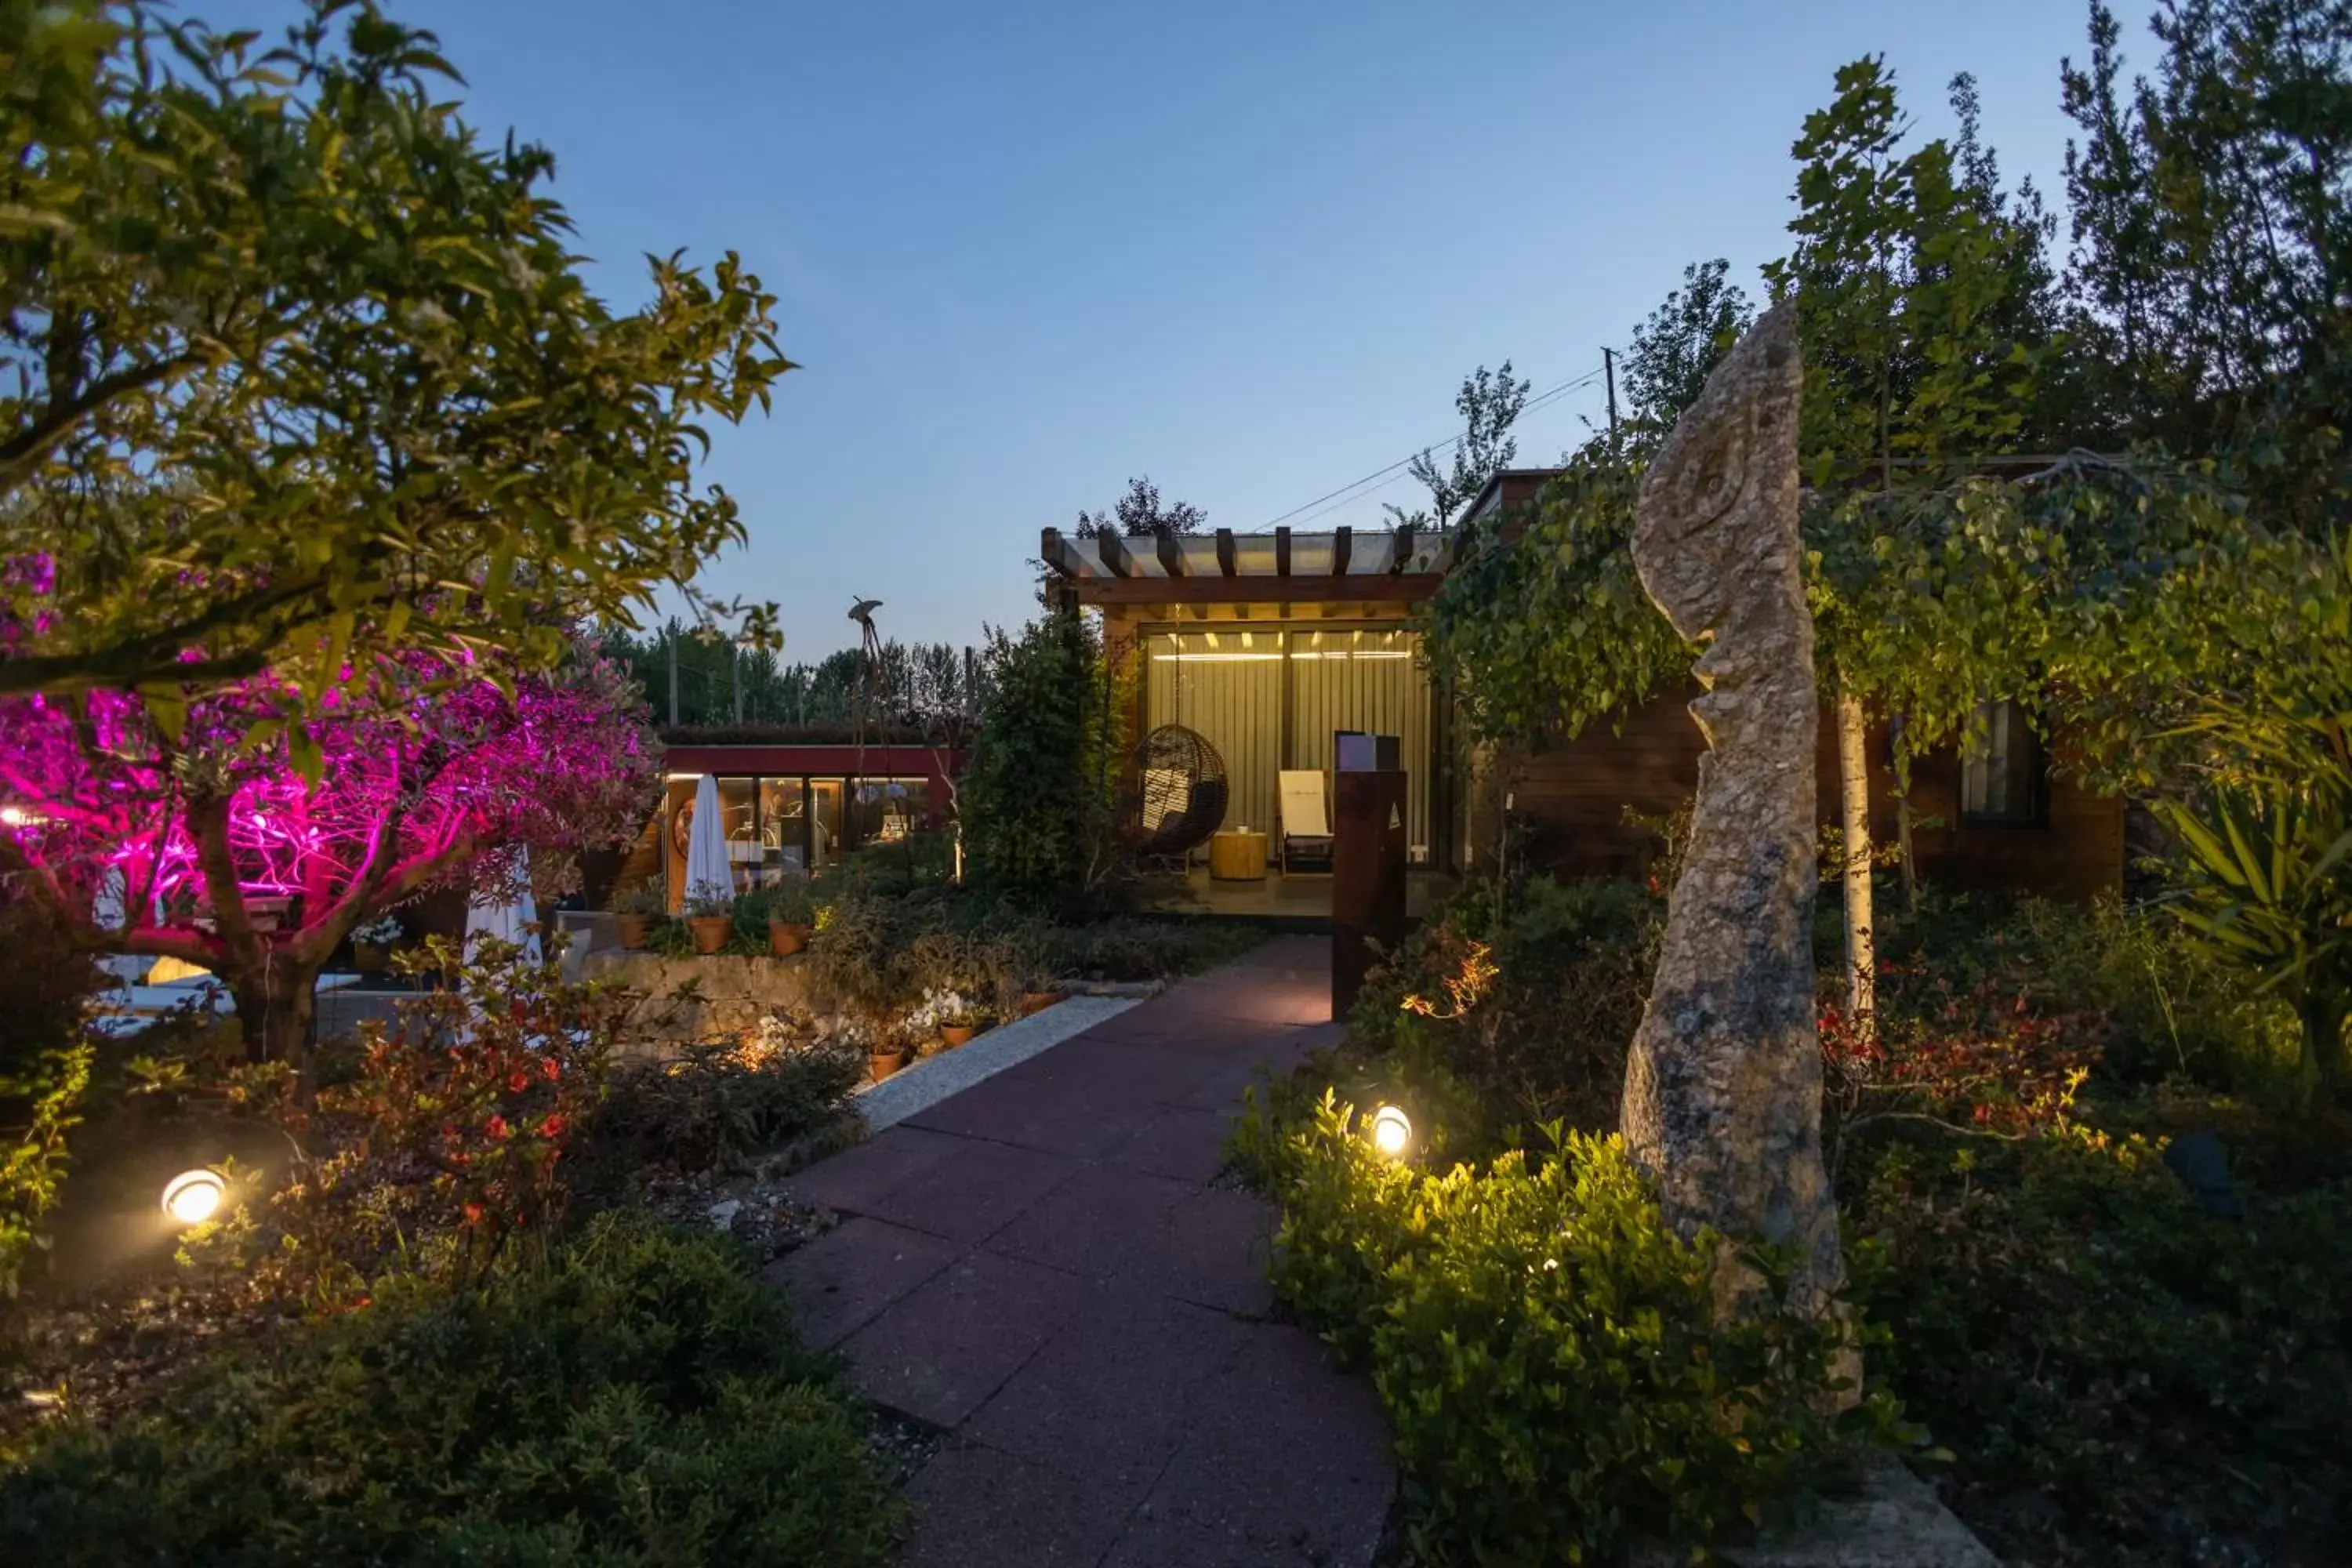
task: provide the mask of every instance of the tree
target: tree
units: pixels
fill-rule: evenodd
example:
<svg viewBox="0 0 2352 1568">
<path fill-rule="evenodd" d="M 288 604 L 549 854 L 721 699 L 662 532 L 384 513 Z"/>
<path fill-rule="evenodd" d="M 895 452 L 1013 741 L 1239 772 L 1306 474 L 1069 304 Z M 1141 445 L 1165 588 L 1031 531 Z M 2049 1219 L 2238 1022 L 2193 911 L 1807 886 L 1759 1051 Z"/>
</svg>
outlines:
<svg viewBox="0 0 2352 1568">
<path fill-rule="evenodd" d="M 576 644 L 554 669 L 528 671 L 489 656 L 454 671 L 432 653 L 363 657 L 306 712 L 268 673 L 190 700 L 171 716 L 136 694 L 97 691 L 70 700 L 37 693 L 0 705 L 0 793 L 14 809 L 0 820 L 0 860 L 51 920 L 85 948 L 182 959 L 214 971 L 229 988 L 254 1058 L 303 1064 L 318 975 L 343 939 L 366 918 L 439 884 L 509 887 L 523 852 L 542 891 L 560 887 L 569 852 L 621 841 L 640 828 L 657 792 L 656 747 L 621 672 Z M 127 925 L 110 930 L 95 911 L 109 872 L 121 877 Z"/>
<path fill-rule="evenodd" d="M 1862 484 L 1939 483 L 1983 456 L 2014 449 L 2036 412 L 2035 363 L 2051 345 L 2016 336 L 2046 315 L 2032 293 L 2048 283 L 2040 226 L 2015 215 L 1990 182 L 1998 176 L 1992 156 L 1977 140 L 1973 83 L 1964 77 L 1953 83 L 1967 161 L 1940 139 L 1902 154 L 1909 126 L 1882 59 L 1871 56 L 1839 69 L 1832 105 L 1810 115 L 1791 153 L 1799 161 L 1792 254 L 1764 268 L 1777 298 L 1796 297 L 1801 308 L 1806 372 L 1801 437 L 1808 477 L 1816 489 L 1837 490 Z M 1875 1012 L 1867 732 L 1869 692 L 1841 667 L 1833 642 L 1821 649 L 1839 744 L 1849 1017 L 1866 1039 Z"/>
<path fill-rule="evenodd" d="M 1197 533 L 1207 521 L 1203 510 L 1180 500 L 1163 504 L 1159 489 L 1145 477 L 1131 477 L 1127 493 L 1116 501 L 1109 514 L 1079 510 L 1076 530 L 1076 538 L 1090 539 L 1108 534 L 1140 537 Z"/>
<path fill-rule="evenodd" d="M 1083 903 L 1118 864 L 1118 794 L 1130 742 L 1123 689 L 1133 675 L 1105 656 L 1098 635 L 1075 612 L 1052 612 L 1027 625 L 1017 638 L 992 628 L 984 656 L 983 702 L 968 769 L 958 791 L 964 845 L 971 868 L 981 882 L 1025 900 Z"/>
<path fill-rule="evenodd" d="M 429 34 L 394 24 L 370 0 L 314 0 L 278 48 L 123 0 L 11 3 L 0 20 L 0 563 L 46 563 L 0 579 L 0 693 L 137 688 L 167 703 L 183 688 L 271 678 L 322 695 L 360 639 L 453 654 L 496 646 L 541 666 L 563 656 L 561 625 L 577 616 L 625 622 L 662 583 L 685 584 L 713 552 L 745 536 L 731 497 L 694 480 L 707 420 L 740 421 L 789 367 L 772 339 L 772 298 L 730 253 L 705 272 L 672 255 L 650 258 L 648 301 L 618 313 L 587 291 L 563 210 L 544 193 L 553 158 L 528 142 L 483 143 L 439 93 L 458 79 Z"/>
<path fill-rule="evenodd" d="M 1728 281 L 1728 261 L 1720 258 L 1685 266 L 1683 287 L 1670 291 L 1643 324 L 1634 328 L 1622 363 L 1628 421 L 1639 441 L 1661 439 L 1698 396 L 1708 375 L 1752 321 L 1755 312 L 1744 291 Z"/>
<path fill-rule="evenodd" d="M 2221 459 L 2231 478 L 2282 522 L 2315 532 L 2342 525 L 2352 473 L 2341 414 L 2352 397 L 2352 7 L 2338 0 L 2166 0 L 2151 23 L 2163 49 L 2155 76 L 2123 86 L 2119 26 L 2109 5 L 2093 0 L 2087 62 L 2063 67 L 2063 106 L 2083 133 L 2068 149 L 2065 173 L 2073 208 L 2069 327 L 2087 347 L 2083 359 L 2094 426 L 2108 439 L 2158 444 L 2179 455 Z"/>
<path fill-rule="evenodd" d="M 1525 406 L 1531 383 L 1527 379 L 1512 380 L 1512 363 L 1507 360 L 1498 373 L 1490 374 L 1483 364 L 1463 381 L 1454 404 L 1466 428 L 1454 440 L 1450 473 L 1440 474 L 1432 449 L 1425 449 L 1413 458 L 1409 472 L 1431 491 L 1430 510 L 1409 513 L 1391 504 L 1386 508 L 1395 523 L 1426 527 L 1433 517 L 1440 528 L 1476 496 L 1495 474 L 1508 467 L 1517 455 L 1516 440 L 1509 433 Z"/>
</svg>

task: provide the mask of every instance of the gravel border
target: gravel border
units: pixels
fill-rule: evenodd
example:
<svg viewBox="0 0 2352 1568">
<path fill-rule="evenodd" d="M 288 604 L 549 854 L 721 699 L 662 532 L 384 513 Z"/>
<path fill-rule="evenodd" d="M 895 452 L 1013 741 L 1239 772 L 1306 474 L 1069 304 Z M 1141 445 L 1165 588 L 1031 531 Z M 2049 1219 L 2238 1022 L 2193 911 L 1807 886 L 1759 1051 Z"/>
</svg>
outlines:
<svg viewBox="0 0 2352 1568">
<path fill-rule="evenodd" d="M 1139 998 L 1077 994 L 1029 1016 L 990 1029 L 964 1046 L 918 1060 L 879 1083 L 856 1090 L 853 1101 L 873 1132 L 885 1129 L 1136 1005 Z"/>
</svg>

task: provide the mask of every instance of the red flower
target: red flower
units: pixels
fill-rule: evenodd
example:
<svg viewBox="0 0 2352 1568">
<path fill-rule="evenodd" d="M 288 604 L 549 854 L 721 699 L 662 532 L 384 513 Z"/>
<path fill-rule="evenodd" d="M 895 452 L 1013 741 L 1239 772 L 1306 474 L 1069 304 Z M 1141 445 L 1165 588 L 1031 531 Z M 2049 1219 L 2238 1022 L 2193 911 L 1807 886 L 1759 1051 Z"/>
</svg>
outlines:
<svg viewBox="0 0 2352 1568">
<path fill-rule="evenodd" d="M 543 1076 L 551 1082 L 561 1077 L 562 1068 L 560 1063 L 552 1057 L 543 1058 L 541 1065 Z"/>
<path fill-rule="evenodd" d="M 550 1139 L 560 1137 L 564 1130 L 565 1124 L 563 1117 L 559 1113 L 551 1113 L 542 1121 L 540 1130 L 541 1136 Z"/>
<path fill-rule="evenodd" d="M 509 1075 L 508 1081 L 508 1086 L 510 1092 L 520 1094 L 529 1088 L 530 1080 L 529 1075 L 523 1071 L 519 1069 Z"/>
<path fill-rule="evenodd" d="M 480 1223 L 484 1215 L 484 1209 L 479 1204 L 468 1202 L 463 1206 L 466 1222 L 469 1225 Z"/>
<path fill-rule="evenodd" d="M 486 1131 L 492 1139 L 504 1140 L 509 1135 L 510 1129 L 503 1116 L 494 1114 L 487 1123 Z"/>
</svg>

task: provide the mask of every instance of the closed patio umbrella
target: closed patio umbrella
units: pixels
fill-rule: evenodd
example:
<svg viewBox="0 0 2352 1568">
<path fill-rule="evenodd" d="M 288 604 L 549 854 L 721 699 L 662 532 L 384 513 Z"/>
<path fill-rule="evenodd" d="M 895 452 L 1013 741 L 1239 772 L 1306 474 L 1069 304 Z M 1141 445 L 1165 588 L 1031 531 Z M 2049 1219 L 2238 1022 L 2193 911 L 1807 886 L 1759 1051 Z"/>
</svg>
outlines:
<svg viewBox="0 0 2352 1568">
<path fill-rule="evenodd" d="M 471 956 L 478 937 L 488 935 L 522 947 L 531 962 L 537 962 L 541 952 L 538 935 L 527 929 L 538 919 L 529 883 L 529 860 L 527 849 L 519 856 L 512 883 L 504 889 L 477 890 L 469 900 L 465 935 L 467 953 Z"/>
<path fill-rule="evenodd" d="M 697 785 L 688 849 L 683 896 L 688 907 L 701 898 L 723 902 L 732 899 L 735 887 L 714 777 L 705 773 Z"/>
</svg>

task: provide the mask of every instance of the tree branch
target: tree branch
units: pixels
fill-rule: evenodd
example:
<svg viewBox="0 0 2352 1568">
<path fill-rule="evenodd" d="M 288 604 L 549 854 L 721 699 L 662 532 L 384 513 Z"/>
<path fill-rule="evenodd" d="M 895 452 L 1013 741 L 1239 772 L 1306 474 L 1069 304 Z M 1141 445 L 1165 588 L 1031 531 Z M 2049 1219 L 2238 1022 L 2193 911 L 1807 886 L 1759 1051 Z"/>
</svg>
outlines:
<svg viewBox="0 0 2352 1568">
<path fill-rule="evenodd" d="M 162 361 L 125 368 L 90 383 L 80 394 L 60 402 L 52 400 L 33 422 L 0 445 L 0 496 L 13 490 L 35 464 L 41 460 L 90 416 L 120 396 L 157 385 L 205 363 L 203 355 L 184 353 Z"/>
</svg>

